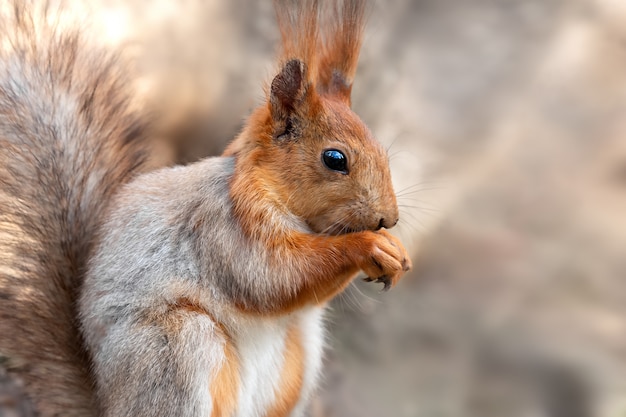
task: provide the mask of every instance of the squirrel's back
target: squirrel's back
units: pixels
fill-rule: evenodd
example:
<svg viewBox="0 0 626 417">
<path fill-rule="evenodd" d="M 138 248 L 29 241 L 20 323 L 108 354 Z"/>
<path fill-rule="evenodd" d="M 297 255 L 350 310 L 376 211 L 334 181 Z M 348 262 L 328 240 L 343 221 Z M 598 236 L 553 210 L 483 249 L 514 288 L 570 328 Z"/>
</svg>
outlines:
<svg viewBox="0 0 626 417">
<path fill-rule="evenodd" d="M 119 60 L 85 45 L 77 33 L 60 28 L 49 11 L 19 1 L 0 7 L 0 357 L 11 372 L 23 380 L 27 394 L 34 400 L 41 415 L 68 415 L 83 416 L 92 414 L 92 383 L 76 322 L 75 301 L 95 232 L 112 194 L 135 174 L 146 169 L 149 162 L 149 146 L 145 140 L 146 130 L 142 119 L 131 111 L 127 93 L 129 89 L 123 74 L 126 70 Z"/>
</svg>

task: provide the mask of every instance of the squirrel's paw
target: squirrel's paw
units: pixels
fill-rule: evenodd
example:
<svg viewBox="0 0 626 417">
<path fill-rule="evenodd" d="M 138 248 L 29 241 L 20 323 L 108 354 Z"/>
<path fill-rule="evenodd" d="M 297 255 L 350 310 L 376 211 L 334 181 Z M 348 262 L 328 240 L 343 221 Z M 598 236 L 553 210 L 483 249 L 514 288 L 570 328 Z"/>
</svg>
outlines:
<svg viewBox="0 0 626 417">
<path fill-rule="evenodd" d="M 384 284 L 383 292 L 387 290 L 396 284 L 404 273 L 411 269 L 412 265 L 410 258 L 406 250 L 398 239 L 382 228 L 381 230 L 375 232 L 371 232 L 372 240 L 368 256 L 366 256 L 361 268 L 368 277 L 364 279 L 369 282 L 376 281 Z"/>
</svg>

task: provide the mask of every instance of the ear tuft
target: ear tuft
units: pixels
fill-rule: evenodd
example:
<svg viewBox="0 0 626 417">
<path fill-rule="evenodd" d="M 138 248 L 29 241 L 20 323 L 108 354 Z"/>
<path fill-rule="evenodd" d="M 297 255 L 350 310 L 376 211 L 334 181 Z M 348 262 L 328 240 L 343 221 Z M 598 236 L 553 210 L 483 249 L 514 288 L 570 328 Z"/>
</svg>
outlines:
<svg viewBox="0 0 626 417">
<path fill-rule="evenodd" d="M 297 59 L 292 59 L 285 64 L 278 75 L 273 80 L 271 84 L 271 91 L 270 100 L 272 112 L 272 117 L 276 120 L 280 120 L 284 119 L 294 112 L 304 97 L 306 90 L 306 67 L 304 63 Z"/>
</svg>

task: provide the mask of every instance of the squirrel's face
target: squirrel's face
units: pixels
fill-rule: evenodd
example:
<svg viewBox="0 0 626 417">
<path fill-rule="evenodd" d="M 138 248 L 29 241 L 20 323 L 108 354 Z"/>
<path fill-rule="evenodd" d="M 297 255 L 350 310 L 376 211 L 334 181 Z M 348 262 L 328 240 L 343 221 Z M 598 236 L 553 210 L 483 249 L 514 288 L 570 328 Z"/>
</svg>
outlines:
<svg viewBox="0 0 626 417">
<path fill-rule="evenodd" d="M 398 209 L 391 179 L 387 154 L 358 116 L 351 109 L 345 95 L 318 92 L 305 77 L 305 67 L 299 60 L 291 60 L 272 82 L 269 105 L 260 107 L 252 116 L 242 135 L 226 149 L 225 155 L 238 154 L 245 159 L 241 164 L 254 171 L 254 175 L 263 180 L 265 191 L 288 211 L 305 221 L 312 231 L 317 233 L 336 234 L 393 227 L 398 222 Z"/>
<path fill-rule="evenodd" d="M 271 127 L 269 133 L 271 137 L 260 143 L 262 157 L 258 159 L 271 174 L 274 179 L 275 193 L 290 212 L 304 220 L 314 232 L 334 234 L 393 227 L 398 222 L 398 209 L 391 179 L 386 152 L 374 138 L 368 128 L 350 108 L 345 96 L 327 93 L 318 93 L 305 77 L 305 66 L 295 59 L 287 63 L 280 74 L 274 79 L 268 108 Z"/>
<path fill-rule="evenodd" d="M 391 179 L 386 152 L 374 138 L 363 122 L 341 101 L 320 96 L 312 113 L 291 115 L 274 136 L 276 163 L 280 163 L 280 172 L 275 173 L 281 184 L 283 202 L 291 212 L 304 219 L 314 232 L 334 234 L 393 227 L 398 221 L 398 209 Z"/>
</svg>

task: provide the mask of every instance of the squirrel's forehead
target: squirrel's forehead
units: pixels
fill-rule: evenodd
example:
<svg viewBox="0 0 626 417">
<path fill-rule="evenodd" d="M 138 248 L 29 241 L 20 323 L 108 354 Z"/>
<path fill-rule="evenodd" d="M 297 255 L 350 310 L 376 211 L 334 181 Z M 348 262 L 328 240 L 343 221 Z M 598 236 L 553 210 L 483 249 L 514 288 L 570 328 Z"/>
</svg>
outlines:
<svg viewBox="0 0 626 417">
<path fill-rule="evenodd" d="M 373 136 L 366 124 L 361 120 L 359 116 L 350 109 L 347 105 L 329 100 L 324 107 L 324 117 L 327 129 L 335 131 L 335 133 L 342 136 L 351 137 L 355 139 L 372 140 Z"/>
</svg>

